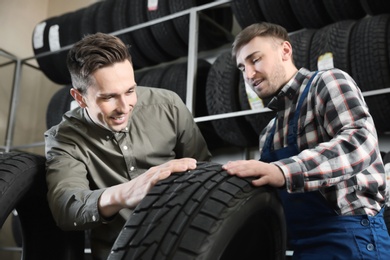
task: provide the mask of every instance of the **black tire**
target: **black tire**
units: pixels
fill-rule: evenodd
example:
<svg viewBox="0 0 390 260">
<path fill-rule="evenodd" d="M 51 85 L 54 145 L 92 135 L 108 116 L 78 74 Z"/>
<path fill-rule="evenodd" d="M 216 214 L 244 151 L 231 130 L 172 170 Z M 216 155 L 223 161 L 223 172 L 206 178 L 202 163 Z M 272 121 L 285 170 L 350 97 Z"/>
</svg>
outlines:
<svg viewBox="0 0 390 260">
<path fill-rule="evenodd" d="M 307 28 L 315 29 L 320 28 L 329 24 L 333 22 L 330 16 L 327 12 L 323 2 L 319 0 L 289 0 L 292 9 L 296 17 L 302 26 L 302 27 Z"/>
<path fill-rule="evenodd" d="M 111 8 L 112 10 L 108 9 L 103 11 L 106 11 L 106 17 L 111 17 L 111 23 L 110 32 L 114 32 L 131 26 L 127 18 L 127 11 L 129 8 L 130 2 L 126 0 L 105 0 L 105 2 L 111 2 L 112 7 Z M 141 50 L 141 49 L 135 41 L 132 34 L 130 32 L 126 33 L 123 33 L 116 36 L 129 46 L 129 52 L 131 56 L 132 62 L 134 69 L 138 69 L 150 66 L 156 64 L 146 56 Z"/>
<path fill-rule="evenodd" d="M 73 260 L 82 260 L 84 256 L 84 232 L 79 231 L 65 232 L 59 229 L 56 225 L 51 214 L 46 197 L 47 189 L 45 177 L 45 159 L 43 156 L 24 153 L 22 152 L 11 152 L 9 153 L 0 154 L 0 209 L 0 226 L 3 225 L 5 219 L 15 207 L 18 214 L 22 229 L 22 259 L 35 260 L 50 260 L 54 259 Z"/>
<path fill-rule="evenodd" d="M 63 114 L 68 111 L 70 110 L 70 105 L 73 98 L 70 93 L 71 85 L 65 85 L 54 94 L 50 100 L 46 112 L 46 125 L 47 129 L 51 128 L 52 126 L 56 125 L 61 122 Z"/>
<path fill-rule="evenodd" d="M 267 21 L 273 23 L 278 24 L 284 27 L 289 32 L 295 31 L 302 28 L 302 26 L 297 19 L 291 7 L 289 2 L 285 0 L 257 0 L 261 10 L 262 10 L 265 17 Z"/>
<path fill-rule="evenodd" d="M 387 0 L 360 0 L 360 2 L 362 6 L 366 13 L 372 16 L 381 14 L 390 13 L 390 2 Z"/>
<path fill-rule="evenodd" d="M 385 14 L 376 16 L 366 17 L 358 21 L 352 31 L 350 38 L 350 47 L 351 75 L 363 92 L 368 91 L 387 88 L 390 86 L 390 81 L 389 44 L 388 38 L 389 36 L 390 14 Z M 367 104 L 373 117 L 378 133 L 384 133 L 390 130 L 390 122 L 387 116 L 383 111 L 387 111 L 390 105 L 390 97 L 387 93 L 382 95 L 370 96 L 365 98 Z"/>
<path fill-rule="evenodd" d="M 237 69 L 229 51 L 220 54 L 213 64 L 208 75 L 206 86 L 206 102 L 209 114 L 210 115 L 216 115 L 231 112 L 241 111 L 239 96 L 239 70 Z M 213 120 L 212 123 L 220 138 L 230 144 L 240 147 L 252 147 L 258 145 L 258 136 L 244 117 L 235 117 Z"/>
<path fill-rule="evenodd" d="M 177 58 L 186 56 L 188 53 L 188 47 L 178 34 L 174 26 L 173 20 L 168 20 L 163 22 L 155 24 L 150 26 L 152 33 L 155 39 L 158 43 L 164 50 L 166 52 L 173 57 Z M 170 14 L 169 8 L 169 4 L 168 0 L 159 0 L 158 3 L 158 9 L 151 11 L 147 11 L 148 22 L 149 21 L 166 16 Z"/>
<path fill-rule="evenodd" d="M 165 72 L 169 67 L 165 65 L 165 66 L 153 68 L 144 72 L 144 76 L 138 82 L 140 86 L 144 86 L 148 87 L 159 88 L 161 87 L 161 81 L 163 77 Z"/>
<path fill-rule="evenodd" d="M 100 6 L 103 2 L 97 2 L 93 4 L 92 4 L 85 9 L 83 16 L 81 20 L 80 29 L 80 35 L 82 39 L 85 36 L 96 32 L 97 27 L 95 23 L 95 18 L 98 10 Z"/>
<path fill-rule="evenodd" d="M 242 29 L 254 23 L 263 22 L 261 21 L 266 21 L 266 20 L 259 6 L 257 1 L 251 0 L 232 0 L 231 2 L 231 6 L 232 12 L 234 15 L 238 23 Z"/>
<path fill-rule="evenodd" d="M 306 29 L 294 33 L 290 35 L 290 40 L 292 45 L 293 51 L 293 57 L 294 63 L 298 69 L 303 68 L 301 67 L 308 69 L 310 68 L 310 50 L 312 41 L 314 34 L 317 30 L 315 29 Z"/>
<path fill-rule="evenodd" d="M 44 161 L 42 158 L 33 156 L 27 154 L 11 153 L 0 153 L 0 209 L 1 207 L 0 216 L 0 228 L 4 223 L 4 222 L 10 213 L 15 207 L 17 203 L 21 200 L 32 186 L 33 181 L 38 171 L 43 170 L 42 165 Z"/>
<path fill-rule="evenodd" d="M 199 12 L 198 46 L 198 50 L 201 51 L 213 49 L 233 41 L 234 38 L 231 32 L 233 23 L 233 16 L 230 6 L 225 7 L 219 7 L 206 10 Z M 209 0 L 176 0 L 174 1 L 169 1 L 169 5 L 170 13 L 175 13 L 212 2 Z M 189 41 L 189 25 L 190 21 L 189 15 L 185 15 L 172 20 L 173 21 L 175 28 L 182 40 L 188 45 Z"/>
<path fill-rule="evenodd" d="M 123 259 L 203 259 L 207 260 L 222 259 L 251 259 L 256 258 L 277 260 L 285 258 L 285 248 L 286 235 L 283 209 L 276 189 L 266 186 L 259 188 L 254 187 L 249 180 L 230 176 L 223 170 L 219 164 L 211 163 L 200 163 L 196 170 L 173 175 L 157 184 L 139 204 L 117 238 L 108 259 L 112 260 Z"/>
<path fill-rule="evenodd" d="M 149 26 L 143 28 L 136 30 L 130 32 L 135 43 L 141 50 L 145 56 L 156 64 L 172 60 L 175 58 L 166 52 L 163 49 L 155 39 Z M 129 24 L 132 26 L 144 23 L 148 21 L 147 14 L 147 1 L 143 0 L 131 0 L 131 8 L 127 8 L 126 12 L 127 12 L 126 18 L 127 18 Z"/>
<path fill-rule="evenodd" d="M 329 15 L 332 17 L 333 21 L 339 21 L 353 19 L 359 19 L 363 18 L 366 14 L 360 2 L 355 0 L 323 0 L 324 5 Z"/>
<path fill-rule="evenodd" d="M 48 55 L 42 57 L 36 58 L 38 64 L 40 69 L 49 80 L 58 84 L 62 85 L 71 83 L 70 77 L 64 77 L 62 71 L 58 70 L 58 66 L 59 66 L 56 62 L 62 58 L 64 54 L 63 53 L 64 51 L 60 52 L 54 52 Z M 55 16 L 43 21 L 37 25 L 34 29 L 33 38 L 33 48 L 35 56 L 51 51 L 49 40 L 49 34 L 50 28 L 55 28 L 60 18 L 59 16 Z M 45 24 L 42 31 L 37 28 L 41 28 L 42 24 Z M 42 45 L 38 45 L 37 42 L 42 42 Z M 40 38 L 42 40 L 36 40 Z"/>
<path fill-rule="evenodd" d="M 318 64 L 320 56 L 326 53 L 332 53 L 333 65 L 334 68 L 338 68 L 351 74 L 350 63 L 349 47 L 350 41 L 350 35 L 354 25 L 355 25 L 356 21 L 352 20 L 344 20 L 326 26 L 320 29 L 315 32 L 313 37 L 310 49 L 310 70 L 314 71 L 318 70 Z"/>
</svg>

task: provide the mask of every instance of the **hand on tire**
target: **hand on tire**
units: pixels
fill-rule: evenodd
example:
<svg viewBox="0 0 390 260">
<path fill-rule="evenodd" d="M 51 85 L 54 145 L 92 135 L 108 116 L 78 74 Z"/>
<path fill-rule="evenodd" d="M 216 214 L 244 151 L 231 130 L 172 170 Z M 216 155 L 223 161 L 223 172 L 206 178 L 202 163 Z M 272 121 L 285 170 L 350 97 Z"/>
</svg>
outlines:
<svg viewBox="0 0 390 260">
<path fill-rule="evenodd" d="M 235 175 L 239 177 L 258 177 L 254 180 L 252 182 L 253 185 L 258 186 L 269 185 L 275 187 L 281 187 L 285 185 L 285 178 L 280 168 L 273 164 L 265 163 L 260 161 L 254 160 L 239 160 L 237 161 L 231 161 L 223 165 L 222 168 L 227 171 L 227 173 L 231 175 Z"/>
<path fill-rule="evenodd" d="M 190 158 L 183 158 L 169 161 L 163 164 L 151 168 L 136 178 L 128 182 L 107 188 L 102 194 L 99 200 L 99 211 L 102 216 L 107 218 L 119 212 L 123 208 L 135 208 L 146 195 L 153 186 L 159 181 L 165 179 L 175 172 L 183 172 L 189 170 L 195 169 L 197 165 L 197 160 Z"/>
</svg>

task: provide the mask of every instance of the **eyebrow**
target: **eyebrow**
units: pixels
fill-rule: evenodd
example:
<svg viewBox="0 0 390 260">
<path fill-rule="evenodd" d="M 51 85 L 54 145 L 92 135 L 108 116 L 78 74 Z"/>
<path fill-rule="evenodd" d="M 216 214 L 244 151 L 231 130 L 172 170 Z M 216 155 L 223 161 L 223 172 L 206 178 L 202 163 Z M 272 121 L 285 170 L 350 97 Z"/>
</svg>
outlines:
<svg viewBox="0 0 390 260">
<path fill-rule="evenodd" d="M 102 93 L 98 96 L 101 97 L 111 97 L 116 96 L 119 94 L 115 93 Z M 134 90 L 137 86 L 137 84 L 135 84 L 133 85 L 127 89 L 127 91 L 132 90 Z"/>
<path fill-rule="evenodd" d="M 245 57 L 244 60 L 246 61 L 251 59 L 255 54 L 260 53 L 262 52 L 260 51 L 255 51 Z M 242 68 L 244 65 L 245 64 L 239 63 L 238 62 L 237 67 L 238 69 Z"/>
</svg>

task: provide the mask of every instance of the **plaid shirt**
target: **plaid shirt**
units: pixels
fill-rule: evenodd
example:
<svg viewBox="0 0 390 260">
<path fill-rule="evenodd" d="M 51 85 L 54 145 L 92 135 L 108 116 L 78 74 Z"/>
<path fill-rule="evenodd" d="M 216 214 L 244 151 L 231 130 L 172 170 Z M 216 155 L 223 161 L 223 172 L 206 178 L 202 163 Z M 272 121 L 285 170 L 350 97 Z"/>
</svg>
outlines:
<svg viewBox="0 0 390 260">
<path fill-rule="evenodd" d="M 301 152 L 295 156 L 280 160 L 273 163 L 280 167 L 286 177 L 286 187 L 289 192 L 302 192 L 319 190 L 339 215 L 351 215 L 362 214 L 375 215 L 384 204 L 386 187 L 384 166 L 380 154 L 375 126 L 367 106 L 359 89 L 353 79 L 346 73 L 337 69 L 332 69 L 325 71 L 320 71 L 314 79 L 309 93 L 302 106 L 298 123 L 297 143 Z M 310 77 L 314 73 L 302 68 L 281 90 L 276 99 L 270 102 L 271 108 L 276 102 L 277 120 L 273 146 L 274 151 L 287 145 L 288 121 L 293 117 L 298 100 Z M 266 138 L 274 122 L 274 118 L 260 135 L 260 155 Z"/>
</svg>

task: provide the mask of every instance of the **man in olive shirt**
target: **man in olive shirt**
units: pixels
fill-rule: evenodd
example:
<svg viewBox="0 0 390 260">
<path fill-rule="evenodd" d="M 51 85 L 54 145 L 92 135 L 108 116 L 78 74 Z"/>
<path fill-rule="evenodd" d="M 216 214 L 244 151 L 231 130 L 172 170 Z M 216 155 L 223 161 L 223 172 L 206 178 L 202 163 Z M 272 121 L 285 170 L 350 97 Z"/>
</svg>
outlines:
<svg viewBox="0 0 390 260">
<path fill-rule="evenodd" d="M 45 132 L 47 167 L 48 201 L 57 225 L 64 230 L 78 230 L 91 229 L 91 246 L 94 259 L 106 259 L 119 232 L 131 212 L 143 198 L 153 185 L 175 172 L 180 172 L 196 168 L 196 162 L 209 160 L 211 156 L 204 140 L 192 116 L 178 95 L 168 90 L 140 87 L 136 85 L 130 56 L 126 46 L 115 36 L 99 33 L 87 36 L 73 46 L 69 52 L 67 61 L 73 84 L 71 94 L 80 106 L 65 114 L 61 123 Z"/>
</svg>

